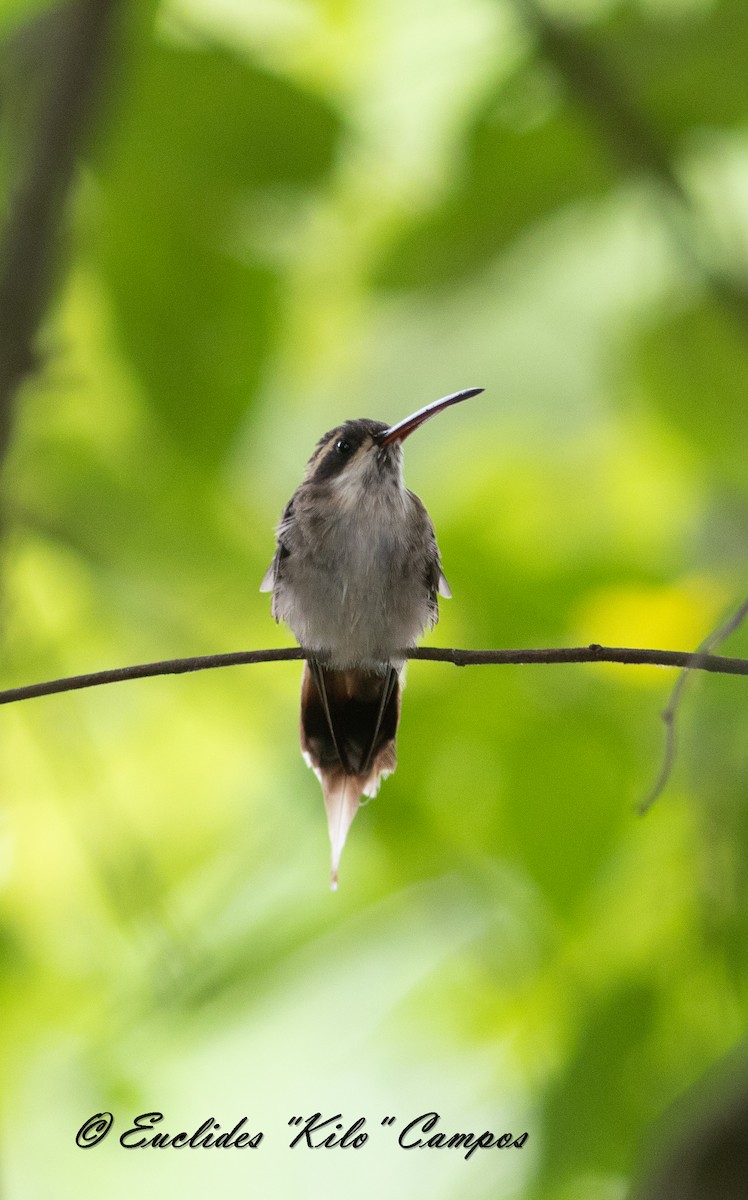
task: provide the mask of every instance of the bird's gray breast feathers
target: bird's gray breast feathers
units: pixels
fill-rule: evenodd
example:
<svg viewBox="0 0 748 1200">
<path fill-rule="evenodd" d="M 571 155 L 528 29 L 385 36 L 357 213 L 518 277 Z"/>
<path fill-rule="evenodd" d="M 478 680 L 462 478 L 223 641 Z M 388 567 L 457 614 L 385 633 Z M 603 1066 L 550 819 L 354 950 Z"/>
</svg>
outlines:
<svg viewBox="0 0 748 1200">
<path fill-rule="evenodd" d="M 439 559 L 432 525 L 422 504 L 406 489 L 393 489 L 388 495 L 378 491 L 353 498 L 337 496 L 335 503 L 324 505 L 297 493 L 292 512 L 279 531 L 279 549 L 286 549 L 281 559 L 276 553 L 273 612 L 290 626 L 300 644 L 338 667 L 391 662 L 398 651 L 413 645 L 426 627 L 432 626 L 436 618 L 436 587 L 439 577 Z"/>
</svg>

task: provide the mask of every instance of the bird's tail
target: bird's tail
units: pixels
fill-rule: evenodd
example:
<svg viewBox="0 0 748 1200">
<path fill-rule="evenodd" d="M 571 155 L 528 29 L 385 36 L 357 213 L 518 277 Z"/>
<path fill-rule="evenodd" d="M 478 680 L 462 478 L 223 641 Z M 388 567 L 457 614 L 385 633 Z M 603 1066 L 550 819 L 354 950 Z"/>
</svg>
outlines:
<svg viewBox="0 0 748 1200">
<path fill-rule="evenodd" d="M 322 786 L 328 821 L 332 860 L 331 887 L 336 890 L 340 858 L 348 832 L 364 795 L 374 797 L 382 779 L 394 771 L 396 764 L 396 738 L 400 705 L 400 688 L 398 672 L 390 667 L 380 674 L 362 669 L 332 670 L 310 659 L 305 665 L 302 683 L 300 735 L 303 755 L 318 777 Z"/>
</svg>

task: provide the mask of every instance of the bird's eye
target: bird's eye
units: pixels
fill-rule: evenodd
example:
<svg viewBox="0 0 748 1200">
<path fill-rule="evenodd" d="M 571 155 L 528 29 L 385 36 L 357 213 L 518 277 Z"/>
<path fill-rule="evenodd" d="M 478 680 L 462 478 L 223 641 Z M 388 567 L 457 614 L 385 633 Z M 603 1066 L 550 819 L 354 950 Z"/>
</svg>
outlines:
<svg viewBox="0 0 748 1200">
<path fill-rule="evenodd" d="M 342 455 L 347 455 L 351 452 L 352 448 L 351 442 L 344 438 L 336 440 L 335 449 Z"/>
</svg>

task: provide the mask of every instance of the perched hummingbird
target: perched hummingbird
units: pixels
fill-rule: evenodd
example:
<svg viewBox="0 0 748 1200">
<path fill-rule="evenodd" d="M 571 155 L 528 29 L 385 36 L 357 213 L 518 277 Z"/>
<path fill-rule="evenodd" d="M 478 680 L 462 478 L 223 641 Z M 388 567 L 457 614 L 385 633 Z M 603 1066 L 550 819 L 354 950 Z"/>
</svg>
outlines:
<svg viewBox="0 0 748 1200">
<path fill-rule="evenodd" d="M 276 552 L 259 590 L 272 592 L 272 615 L 286 622 L 307 655 L 302 682 L 300 730 L 302 754 L 321 782 L 327 814 L 332 860 L 331 888 L 336 889 L 341 852 L 362 798 L 376 796 L 381 780 L 395 770 L 403 655 L 438 618 L 438 594 L 450 597 L 432 522 L 421 500 L 403 484 L 402 442 L 434 414 L 484 391 L 473 387 L 435 401 L 393 426 L 370 419 L 350 420 L 323 435 L 307 465 L 303 481 L 286 506 L 278 526 Z"/>
</svg>

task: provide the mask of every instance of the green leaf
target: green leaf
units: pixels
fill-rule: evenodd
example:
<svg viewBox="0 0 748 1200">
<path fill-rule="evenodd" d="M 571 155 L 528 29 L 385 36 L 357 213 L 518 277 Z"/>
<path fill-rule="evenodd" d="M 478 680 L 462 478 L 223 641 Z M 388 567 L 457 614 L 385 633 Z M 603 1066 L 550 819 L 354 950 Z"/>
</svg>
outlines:
<svg viewBox="0 0 748 1200">
<path fill-rule="evenodd" d="M 631 1162 L 631 1145 L 636 1141 L 645 1118 L 655 1112 L 654 1099 L 663 1087 L 651 1050 L 656 1032 L 657 996 L 647 983 L 635 983 L 606 996 L 598 1008 L 584 1012 L 577 1046 L 573 1049 L 561 1075 L 547 1095 L 545 1118 L 546 1135 L 537 1193 L 544 1196 L 557 1195 L 563 1184 L 578 1174 L 578 1138 L 582 1133 L 588 1172 L 597 1175 L 624 1175 Z"/>
<path fill-rule="evenodd" d="M 467 164 L 457 184 L 442 205 L 398 239 L 375 275 L 377 285 L 390 288 L 412 288 L 440 286 L 455 282 L 484 267 L 522 231 L 559 208 L 584 198 L 599 195 L 609 188 L 616 177 L 590 130 L 575 112 L 557 106 L 529 129 L 515 128 L 504 114 L 504 108 L 493 104 L 477 120 L 468 137 Z"/>
<path fill-rule="evenodd" d="M 717 5 L 673 11 L 650 20 L 643 20 L 629 9 L 622 20 L 598 29 L 594 44 L 605 55 L 646 119 L 652 121 L 657 129 L 671 138 L 679 137 L 692 128 L 744 125 L 748 116 L 748 102 L 746 88 L 746 46 L 748 42 L 748 7 L 743 0 L 724 0 Z"/>
<path fill-rule="evenodd" d="M 31 21 L 56 6 L 56 0 L 4 0 L 0 9 L 0 39 L 10 35 L 22 24 Z"/>
<path fill-rule="evenodd" d="M 629 171 L 676 154 L 683 134 L 703 127 L 744 125 L 748 114 L 745 79 L 748 36 L 748 6 L 740 0 L 725 0 L 717 14 L 692 11 L 648 20 L 630 9 L 588 32 L 561 25 L 551 41 L 567 48 L 562 66 L 551 48 L 543 57 L 529 60 L 486 110 L 479 114 L 467 139 L 467 162 L 441 205 L 412 223 L 398 238 L 375 273 L 375 283 L 386 288 L 420 288 L 455 284 L 488 263 L 523 231 L 574 201 L 603 194 Z M 515 116 L 535 98 L 540 86 L 556 93 L 555 102 L 542 118 L 525 123 Z"/>
<path fill-rule="evenodd" d="M 234 248 L 244 237 L 243 216 L 249 198 L 259 189 L 289 188 L 299 194 L 320 181 L 331 169 L 341 124 L 326 105 L 287 82 L 266 73 L 220 49 L 183 49 L 156 45 L 141 66 L 130 94 L 124 97 L 122 123 L 99 167 L 102 197 L 102 218 L 97 254 L 114 303 L 121 339 L 165 432 L 208 465 L 222 460 L 251 403 L 277 330 L 278 270 L 252 251 L 251 229 L 246 231 L 247 247 Z"/>
<path fill-rule="evenodd" d="M 748 334 L 735 323 L 730 312 L 708 301 L 699 308 L 670 317 L 644 338 L 639 351 L 639 369 L 651 403 L 691 443 L 700 458 L 710 458 L 710 466 L 716 476 L 746 491 L 745 448 L 748 443 L 748 404 L 746 400 L 746 376 L 748 372 Z"/>
</svg>

